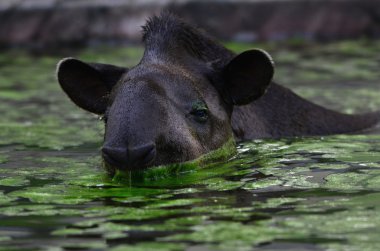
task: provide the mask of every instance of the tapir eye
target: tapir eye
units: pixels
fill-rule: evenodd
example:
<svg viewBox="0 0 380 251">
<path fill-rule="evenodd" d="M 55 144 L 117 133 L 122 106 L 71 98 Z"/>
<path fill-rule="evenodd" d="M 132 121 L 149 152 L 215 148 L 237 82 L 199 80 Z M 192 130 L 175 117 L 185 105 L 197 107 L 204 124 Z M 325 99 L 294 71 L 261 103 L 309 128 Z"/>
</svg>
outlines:
<svg viewBox="0 0 380 251">
<path fill-rule="evenodd" d="M 196 120 L 203 123 L 207 121 L 208 117 L 208 109 L 206 105 L 206 104 L 201 101 L 198 101 L 193 103 L 191 112 L 190 113 L 195 119 Z"/>
</svg>

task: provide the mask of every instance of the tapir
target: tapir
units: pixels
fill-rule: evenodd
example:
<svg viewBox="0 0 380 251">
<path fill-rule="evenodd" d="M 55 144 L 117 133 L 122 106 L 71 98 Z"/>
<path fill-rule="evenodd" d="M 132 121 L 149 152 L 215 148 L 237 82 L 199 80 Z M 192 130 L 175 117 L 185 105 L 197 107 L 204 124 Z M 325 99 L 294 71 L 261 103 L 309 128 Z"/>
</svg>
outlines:
<svg viewBox="0 0 380 251">
<path fill-rule="evenodd" d="M 274 64 L 270 54 L 260 49 L 251 49 L 237 55 L 212 38 L 203 31 L 195 28 L 179 18 L 169 13 L 164 13 L 149 19 L 143 28 L 144 53 L 139 63 L 131 68 L 98 63 L 87 63 L 74 58 L 65 58 L 58 63 L 57 76 L 59 84 L 73 102 L 80 107 L 90 112 L 103 116 L 105 124 L 104 142 L 101 150 L 103 159 L 108 170 L 142 170 L 149 167 L 190 161 L 222 147 L 225 143 L 232 140 L 241 141 L 262 138 L 274 138 L 302 136 L 340 134 L 358 131 L 374 126 L 380 119 L 380 112 L 352 115 L 344 114 L 327 109 L 308 101 L 297 95 L 290 90 L 273 82 Z"/>
</svg>

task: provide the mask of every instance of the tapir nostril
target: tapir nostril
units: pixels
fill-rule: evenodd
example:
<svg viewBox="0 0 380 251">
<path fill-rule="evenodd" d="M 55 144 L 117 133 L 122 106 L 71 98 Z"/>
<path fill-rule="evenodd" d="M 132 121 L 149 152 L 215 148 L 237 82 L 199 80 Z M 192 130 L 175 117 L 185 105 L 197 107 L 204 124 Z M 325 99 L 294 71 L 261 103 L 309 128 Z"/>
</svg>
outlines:
<svg viewBox="0 0 380 251">
<path fill-rule="evenodd" d="M 127 162 L 127 149 L 125 148 L 121 148 L 104 146 L 102 149 L 103 156 L 104 160 L 110 164 L 115 165 L 120 165 Z"/>
<path fill-rule="evenodd" d="M 128 155 L 129 162 L 133 165 L 146 165 L 153 161 L 156 155 L 156 151 L 155 144 L 151 143 L 142 146 L 131 148 L 129 148 Z"/>
<path fill-rule="evenodd" d="M 104 160 L 108 163 L 117 167 L 130 169 L 141 168 L 145 167 L 151 163 L 155 159 L 156 155 L 156 149 L 154 143 L 149 143 L 144 145 L 136 147 L 125 148 L 104 146 L 102 149 L 103 155 Z"/>
</svg>

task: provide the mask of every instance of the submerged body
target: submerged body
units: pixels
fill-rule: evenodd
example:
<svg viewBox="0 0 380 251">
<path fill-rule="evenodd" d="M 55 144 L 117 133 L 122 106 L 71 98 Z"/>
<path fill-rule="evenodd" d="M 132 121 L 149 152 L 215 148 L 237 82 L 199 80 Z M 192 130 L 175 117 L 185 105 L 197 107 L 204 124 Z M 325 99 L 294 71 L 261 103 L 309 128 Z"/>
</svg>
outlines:
<svg viewBox="0 0 380 251">
<path fill-rule="evenodd" d="M 312 135 L 323 135 L 359 131 L 375 125 L 380 119 L 380 113 L 357 115 L 347 115 L 329 110 L 305 100 L 286 88 L 272 82 L 274 67 L 271 57 L 265 51 L 254 49 L 236 55 L 200 31 L 169 14 L 164 14 L 159 17 L 153 17 L 144 28 L 144 36 L 145 52 L 139 64 L 129 69 L 128 68 L 96 63 L 87 63 L 71 58 L 64 59 L 58 65 L 57 72 L 59 83 L 75 104 L 89 111 L 103 116 L 105 121 L 105 134 L 102 154 L 108 170 L 112 173 L 115 169 L 124 170 L 140 170 L 147 167 L 176 163 L 192 160 L 222 147 L 233 139 L 242 140 L 265 138 Z"/>
<path fill-rule="evenodd" d="M 272 83 L 265 94 L 255 102 L 248 105 L 235 107 L 233 112 L 231 121 L 235 137 L 238 141 L 261 138 L 274 138 L 298 136 L 309 136 L 339 134 L 357 132 L 367 129 L 377 124 L 380 120 L 380 113 L 376 112 L 365 114 L 358 114 L 354 115 L 344 114 L 322 107 L 304 99 L 285 87 Z"/>
</svg>

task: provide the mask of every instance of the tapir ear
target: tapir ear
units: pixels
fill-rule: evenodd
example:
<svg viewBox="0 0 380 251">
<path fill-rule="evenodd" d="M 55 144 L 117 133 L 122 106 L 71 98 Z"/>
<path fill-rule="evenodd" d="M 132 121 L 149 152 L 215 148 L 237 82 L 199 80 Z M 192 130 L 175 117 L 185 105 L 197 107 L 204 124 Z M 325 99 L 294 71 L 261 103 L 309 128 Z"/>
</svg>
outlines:
<svg viewBox="0 0 380 251">
<path fill-rule="evenodd" d="M 223 88 L 227 99 L 235 105 L 245 105 L 261 97 L 265 92 L 272 79 L 274 72 L 274 65 L 272 59 L 268 53 L 259 49 L 252 49 L 239 54 L 228 63 L 224 70 L 224 84 Z"/>
<path fill-rule="evenodd" d="M 62 88 L 74 103 L 85 110 L 98 114 L 103 114 L 107 108 L 108 96 L 112 89 L 122 76 L 123 74 L 127 72 L 127 68 L 120 67 L 106 64 L 92 63 L 86 63 L 73 58 L 65 58 L 58 63 L 57 68 L 57 75 L 58 81 Z"/>
</svg>

